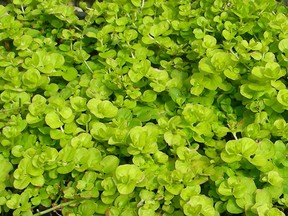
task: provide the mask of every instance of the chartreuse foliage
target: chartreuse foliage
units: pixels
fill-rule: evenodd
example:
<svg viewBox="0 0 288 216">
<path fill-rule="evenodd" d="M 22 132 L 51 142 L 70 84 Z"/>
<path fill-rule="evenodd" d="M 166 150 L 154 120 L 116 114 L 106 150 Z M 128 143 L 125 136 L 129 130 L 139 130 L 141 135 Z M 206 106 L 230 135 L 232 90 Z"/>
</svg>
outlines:
<svg viewBox="0 0 288 216">
<path fill-rule="evenodd" d="M 287 77 L 288 57 L 288 8 L 273 0 L 176 0 L 112 0 L 96 1 L 90 9 L 85 3 L 79 4 L 88 15 L 80 21 L 68 0 L 14 0 L 5 7 L 0 4 L 0 200 L 0 214 L 19 216 L 43 215 L 56 210 L 57 215 L 74 216 L 100 215 L 113 216 L 192 216 L 196 215 L 213 216 L 232 214 L 271 216 L 287 215 L 288 201 L 288 87 Z"/>
</svg>

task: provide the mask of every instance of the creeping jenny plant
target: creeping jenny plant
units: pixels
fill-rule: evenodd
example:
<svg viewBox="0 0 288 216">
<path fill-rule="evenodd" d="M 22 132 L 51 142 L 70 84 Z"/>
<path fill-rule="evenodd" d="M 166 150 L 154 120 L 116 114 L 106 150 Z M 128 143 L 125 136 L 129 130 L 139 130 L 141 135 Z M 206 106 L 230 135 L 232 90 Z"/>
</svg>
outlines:
<svg viewBox="0 0 288 216">
<path fill-rule="evenodd" d="M 68 0 L 14 0 L 10 4 L 0 7 L 0 200 L 0 214 L 20 216 L 43 215 L 50 212 L 68 216 L 104 215 L 109 216 L 192 216 L 196 215 L 213 216 L 229 214 L 280 216 L 287 214 L 288 202 L 288 88 L 287 74 L 288 60 L 288 8 L 273 0 L 176 0 L 115 0 L 96 1 L 89 9 L 84 2 L 79 5 L 88 15 L 80 21 Z"/>
</svg>

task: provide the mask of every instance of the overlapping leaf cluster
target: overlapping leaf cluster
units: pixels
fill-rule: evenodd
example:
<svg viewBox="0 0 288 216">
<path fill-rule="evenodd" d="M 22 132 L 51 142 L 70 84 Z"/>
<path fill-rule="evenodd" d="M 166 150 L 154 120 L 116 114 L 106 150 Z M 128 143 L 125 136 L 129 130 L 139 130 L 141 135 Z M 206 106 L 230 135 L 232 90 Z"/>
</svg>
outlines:
<svg viewBox="0 0 288 216">
<path fill-rule="evenodd" d="M 71 216 L 75 215 L 148 216 L 156 215 L 191 216 L 196 215 L 215 216 L 224 213 L 252 215 L 283 215 L 288 206 L 288 164 L 287 160 L 288 104 L 287 76 L 288 56 L 288 27 L 287 8 L 272 0 L 227 1 L 223 0 L 124 0 L 97 2 L 89 9 L 84 3 L 80 5 L 87 13 L 85 20 L 79 20 L 68 0 L 15 0 L 9 5 L 0 7 L 0 163 L 0 213 L 25 216 L 38 215 L 53 211 Z"/>
</svg>

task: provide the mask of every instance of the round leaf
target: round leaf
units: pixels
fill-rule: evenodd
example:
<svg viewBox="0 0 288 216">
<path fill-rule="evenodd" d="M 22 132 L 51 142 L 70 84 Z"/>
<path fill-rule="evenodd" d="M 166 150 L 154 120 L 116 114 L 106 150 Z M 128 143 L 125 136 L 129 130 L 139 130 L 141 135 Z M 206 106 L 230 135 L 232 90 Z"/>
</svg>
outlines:
<svg viewBox="0 0 288 216">
<path fill-rule="evenodd" d="M 288 91 L 287 89 L 283 89 L 279 91 L 277 97 L 277 101 L 281 104 L 288 108 Z"/>
<path fill-rule="evenodd" d="M 59 115 L 55 112 L 49 112 L 45 117 L 45 121 L 47 125 L 53 129 L 55 129 L 61 127 L 63 124 L 60 119 Z"/>
<path fill-rule="evenodd" d="M 284 39 L 283 39 L 279 42 L 278 47 L 280 50 L 280 51 L 284 52 L 284 53 L 288 51 L 288 39 L 286 38 Z"/>
</svg>

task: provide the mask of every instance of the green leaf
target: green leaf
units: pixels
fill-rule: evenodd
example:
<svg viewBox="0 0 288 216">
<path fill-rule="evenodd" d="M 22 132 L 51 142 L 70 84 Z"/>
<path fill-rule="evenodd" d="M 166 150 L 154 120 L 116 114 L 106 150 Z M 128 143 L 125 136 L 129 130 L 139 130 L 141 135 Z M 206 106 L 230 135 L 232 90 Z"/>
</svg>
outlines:
<svg viewBox="0 0 288 216">
<path fill-rule="evenodd" d="M 245 97 L 249 99 L 253 98 L 254 94 L 255 94 L 253 90 L 251 90 L 248 86 L 248 84 L 243 84 L 245 85 L 241 85 L 240 88 L 240 94 Z"/>
<path fill-rule="evenodd" d="M 230 66 L 233 66 L 235 63 L 236 62 L 232 55 L 228 53 L 222 52 L 218 52 L 214 54 L 211 59 L 211 63 L 217 71 L 222 71 L 226 69 Z"/>
<path fill-rule="evenodd" d="M 170 89 L 169 90 L 169 94 L 173 101 L 176 102 L 180 107 L 186 100 L 186 98 L 178 88 L 172 88 Z"/>
<path fill-rule="evenodd" d="M 87 163 L 88 167 L 92 169 L 93 170 L 100 171 L 102 168 L 100 164 L 98 163 L 100 163 L 102 158 L 101 153 L 98 149 L 94 148 L 90 148 L 88 151 L 87 156 L 88 158 Z"/>
<path fill-rule="evenodd" d="M 45 121 L 47 125 L 53 129 L 59 128 L 59 127 L 63 126 L 63 124 L 60 119 L 59 115 L 55 112 L 49 112 L 45 117 Z"/>
<path fill-rule="evenodd" d="M 255 153 L 258 148 L 258 147 L 257 143 L 253 140 L 249 138 L 245 138 L 245 137 L 241 139 L 241 152 L 243 156 L 244 157 L 248 158 L 252 155 L 255 154 Z"/>
<path fill-rule="evenodd" d="M 0 157 L 0 162 L 2 169 L 0 171 L 0 179 L 2 179 L 2 181 L 6 180 L 7 177 L 9 177 L 9 172 L 13 169 L 12 165 L 8 160 L 2 159 Z"/>
<path fill-rule="evenodd" d="M 136 39 L 138 36 L 138 34 L 136 30 L 132 29 L 128 29 L 126 30 L 125 30 L 123 34 L 124 38 L 127 42 L 129 42 Z"/>
<path fill-rule="evenodd" d="M 87 99 L 79 96 L 74 96 L 76 97 L 71 97 L 70 99 L 71 107 L 77 112 L 82 112 L 86 110 L 86 107 Z"/>
<path fill-rule="evenodd" d="M 17 48 L 17 50 L 23 50 L 28 49 L 33 40 L 33 38 L 29 35 L 23 35 L 20 37 L 15 39 L 13 43 L 14 43 L 14 44 Z"/>
<path fill-rule="evenodd" d="M 264 139 L 259 143 L 258 144 L 258 148 L 256 152 L 256 154 L 260 154 L 264 157 L 268 159 L 271 158 L 273 158 L 275 154 L 276 153 L 274 144 L 268 139 Z M 276 142 L 275 145 L 277 145 Z"/>
<path fill-rule="evenodd" d="M 19 194 L 13 194 L 9 200 L 7 200 L 6 204 L 8 208 L 13 209 L 19 208 L 20 207 L 20 203 L 21 197 Z"/>
<path fill-rule="evenodd" d="M 155 92 L 151 90 L 146 90 L 141 97 L 141 99 L 142 101 L 150 103 L 155 101 L 157 99 L 157 95 L 156 92 Z"/>
<path fill-rule="evenodd" d="M 157 37 L 163 34 L 169 30 L 169 23 L 165 21 L 161 21 L 161 22 L 157 24 L 152 26 L 150 29 L 150 30 L 149 34 L 153 36 L 153 37 Z"/>
<path fill-rule="evenodd" d="M 277 171 L 272 171 L 268 172 L 267 176 L 267 180 L 271 185 L 276 186 L 280 186 L 282 184 L 283 180 L 283 179 L 279 174 Z"/>
<path fill-rule="evenodd" d="M 129 182 L 125 183 L 119 183 L 117 184 L 117 188 L 119 193 L 125 195 L 132 193 L 136 186 L 136 183 L 134 182 Z"/>
<path fill-rule="evenodd" d="M 286 74 L 285 70 L 282 70 L 279 64 L 275 62 L 270 62 L 266 63 L 265 67 L 264 76 L 268 78 L 276 80 L 280 78 Z"/>
<path fill-rule="evenodd" d="M 87 215 L 91 214 L 93 215 L 96 211 L 97 206 L 95 202 L 91 200 L 85 200 L 85 201 L 81 203 L 78 207 L 78 212 L 83 215 Z"/>
<path fill-rule="evenodd" d="M 0 16 L 4 15 L 8 10 L 5 6 L 1 5 L 0 6 Z"/>
<path fill-rule="evenodd" d="M 17 5 L 27 5 L 31 3 L 33 1 L 31 0 L 13 0 L 13 3 Z"/>
<path fill-rule="evenodd" d="M 268 190 L 262 189 L 255 191 L 255 198 L 256 202 L 255 206 L 257 207 L 263 205 L 272 206 L 272 199 L 271 195 Z"/>
<path fill-rule="evenodd" d="M 72 187 L 68 187 L 63 190 L 64 196 L 65 198 L 69 199 L 73 199 L 75 195 L 76 190 Z"/>
<path fill-rule="evenodd" d="M 99 56 L 106 59 L 113 58 L 115 57 L 117 53 L 116 52 L 113 48 L 112 50 L 109 50 L 105 52 L 101 53 L 99 53 Z"/>
<path fill-rule="evenodd" d="M 126 25 L 129 21 L 130 20 L 126 17 L 121 17 L 116 20 L 116 24 L 121 26 L 122 25 Z"/>
<path fill-rule="evenodd" d="M 192 196 L 200 194 L 201 190 L 200 186 L 198 185 L 194 185 L 196 186 L 188 186 L 182 190 L 180 195 L 181 197 L 184 201 L 188 201 Z"/>
<path fill-rule="evenodd" d="M 70 119 L 68 118 L 72 117 L 73 113 L 71 109 L 71 108 L 65 106 L 65 107 L 62 108 L 59 112 L 59 113 L 63 119 Z"/>
<path fill-rule="evenodd" d="M 259 154 L 256 154 L 254 157 L 249 159 L 249 162 L 256 166 L 263 167 L 261 166 L 265 167 L 265 165 L 268 169 L 267 165 L 268 167 L 267 159 L 263 156 Z"/>
<path fill-rule="evenodd" d="M 118 112 L 118 108 L 111 103 L 111 102 L 107 100 L 101 101 L 96 99 L 92 99 L 88 101 L 87 106 L 88 108 L 91 112 L 93 114 L 98 118 L 112 118 L 116 116 Z"/>
<path fill-rule="evenodd" d="M 235 200 L 236 199 L 230 198 L 227 203 L 227 207 L 226 207 L 228 212 L 232 214 L 239 214 L 243 212 L 243 209 L 238 206 Z"/>
<path fill-rule="evenodd" d="M 141 216 L 156 216 L 156 214 L 154 210 L 152 209 L 146 209 L 140 208 L 138 212 L 138 215 Z"/>
<path fill-rule="evenodd" d="M 272 208 L 268 210 L 267 216 L 285 216 L 285 212 L 284 214 L 282 211 L 277 208 Z"/>
<path fill-rule="evenodd" d="M 163 164 L 167 163 L 169 158 L 168 155 L 161 151 L 157 151 L 153 156 L 156 162 Z"/>
<path fill-rule="evenodd" d="M 203 195 L 194 195 L 196 196 L 192 196 L 190 200 L 183 205 L 183 209 L 185 214 L 188 215 L 192 215 L 194 216 L 202 214 L 203 215 L 213 215 L 217 216 L 221 215 L 213 208 L 213 203 L 212 199 L 207 197 Z"/>
<path fill-rule="evenodd" d="M 222 160 L 223 160 L 230 163 L 234 162 L 239 161 L 241 160 L 242 156 L 248 159 L 250 156 L 255 154 L 258 148 L 258 147 L 257 143 L 253 140 L 245 137 L 238 140 L 231 140 L 226 143 L 225 150 L 227 152 L 222 152 L 221 156 Z"/>
<path fill-rule="evenodd" d="M 77 68 L 76 70 L 74 67 L 64 67 L 64 72 L 63 70 L 62 77 L 67 81 L 72 81 L 77 78 L 78 74 Z M 58 64 L 62 65 L 60 64 L 62 63 L 60 59 L 58 63 Z"/>
<path fill-rule="evenodd" d="M 238 70 L 236 69 L 238 68 L 235 68 L 231 69 L 233 68 L 229 68 L 225 70 L 223 71 L 225 72 L 223 72 L 226 77 L 232 80 L 237 80 L 241 78 Z"/>
<path fill-rule="evenodd" d="M 193 206 L 186 204 L 184 204 L 183 209 L 185 215 L 197 216 L 197 215 L 201 214 L 201 205 Z"/>
<path fill-rule="evenodd" d="M 177 184 L 173 183 L 175 184 L 165 186 L 166 190 L 170 192 L 171 194 L 175 195 L 179 195 L 184 187 L 184 185 L 182 184 Z"/>
<path fill-rule="evenodd" d="M 288 52 L 288 39 L 283 39 L 279 42 L 278 47 L 279 48 L 281 52 L 286 53 Z"/>
<path fill-rule="evenodd" d="M 138 182 L 142 181 L 144 176 L 140 169 L 136 165 L 126 164 L 125 165 L 121 165 L 117 167 L 115 171 L 115 175 L 116 185 L 118 190 L 120 194 L 128 194 L 132 193 Z"/>
<path fill-rule="evenodd" d="M 102 186 L 104 190 L 103 194 L 106 196 L 112 195 L 115 194 L 117 189 L 112 177 L 108 177 L 106 178 L 101 182 L 101 186 Z"/>
<path fill-rule="evenodd" d="M 92 126 L 92 128 L 90 132 L 94 139 L 95 138 L 97 140 L 101 141 L 105 140 L 109 140 L 110 136 L 112 136 L 111 131 L 110 133 L 110 128 L 106 125 L 103 123 L 99 122 L 95 122 Z"/>
<path fill-rule="evenodd" d="M 22 79 L 23 84 L 27 86 L 28 88 L 33 89 L 37 87 L 40 83 L 41 77 L 40 72 L 36 69 L 29 69 L 23 74 Z"/>
<path fill-rule="evenodd" d="M 113 173 L 118 166 L 120 162 L 119 158 L 113 155 L 109 155 L 105 157 L 104 157 L 100 163 L 101 164 L 103 168 L 102 171 L 105 173 Z"/>
<path fill-rule="evenodd" d="M 288 106 L 288 91 L 287 89 L 283 89 L 279 91 L 277 95 L 277 101 L 285 107 L 287 108 Z"/>
<path fill-rule="evenodd" d="M 164 137 L 165 143 L 166 141 L 169 146 L 181 146 L 185 145 L 186 141 L 181 135 L 176 133 L 177 134 L 174 134 L 170 131 L 168 131 L 164 133 Z"/>
<path fill-rule="evenodd" d="M 71 139 L 71 146 L 75 147 L 73 148 L 78 148 L 82 146 L 88 148 L 89 148 L 93 147 L 92 136 L 90 134 L 86 133 L 81 133 Z"/>
<path fill-rule="evenodd" d="M 193 35 L 194 34 L 196 39 L 202 39 L 205 35 L 206 34 L 202 31 L 203 30 L 199 28 L 195 28 L 193 31 Z M 173 26 L 173 23 L 172 24 Z"/>
<path fill-rule="evenodd" d="M 210 73 L 214 73 L 215 72 L 213 67 L 209 59 L 205 57 L 203 58 L 199 61 L 199 70 L 202 72 Z"/>
<path fill-rule="evenodd" d="M 42 176 L 44 175 L 38 175 L 40 176 L 32 177 L 31 180 L 31 184 L 38 187 L 42 187 L 44 185 L 45 181 L 44 177 Z"/>
<path fill-rule="evenodd" d="M 128 71 L 128 75 L 132 82 L 136 83 L 138 82 L 147 74 L 151 64 L 151 62 L 145 59 L 138 62 L 135 62 L 133 65 L 132 70 L 130 70 Z"/>
<path fill-rule="evenodd" d="M 226 152 L 222 152 L 221 155 L 221 159 L 227 163 L 231 163 L 239 161 L 243 158 L 239 155 L 230 154 Z"/>
<path fill-rule="evenodd" d="M 212 48 L 216 46 L 217 42 L 217 41 L 214 37 L 209 35 L 205 35 L 203 38 L 202 46 L 205 48 Z"/>
<path fill-rule="evenodd" d="M 140 7 L 141 5 L 141 0 L 131 0 L 131 3 L 136 7 Z"/>
<path fill-rule="evenodd" d="M 70 162 L 71 163 L 64 164 L 66 165 L 57 168 L 57 172 L 60 174 L 67 174 L 71 172 L 72 172 L 73 168 L 74 170 L 75 164 Z"/>
<path fill-rule="evenodd" d="M 22 179 L 15 179 L 13 183 L 13 186 L 17 189 L 22 190 L 24 189 L 30 184 L 31 180 L 30 176 L 25 175 L 20 178 Z"/>
<path fill-rule="evenodd" d="M 74 148 L 70 146 L 66 146 L 59 151 L 59 156 L 60 162 L 59 160 L 58 165 L 57 172 L 61 174 L 65 174 L 69 173 L 74 169 L 75 165 L 73 161 L 75 156 L 76 152 L 75 148 Z"/>
<path fill-rule="evenodd" d="M 129 142 L 129 146 L 127 150 L 129 154 L 135 155 L 141 153 L 153 153 L 157 151 L 158 150 L 157 143 L 157 139 L 158 131 L 156 126 L 152 125 L 147 125 L 143 127 L 138 126 L 134 127 L 130 130 L 129 135 L 131 142 Z"/>
<path fill-rule="evenodd" d="M 228 196 L 232 196 L 233 194 L 232 188 L 228 183 L 227 181 L 223 181 L 219 186 L 218 191 L 221 195 Z"/>
</svg>

